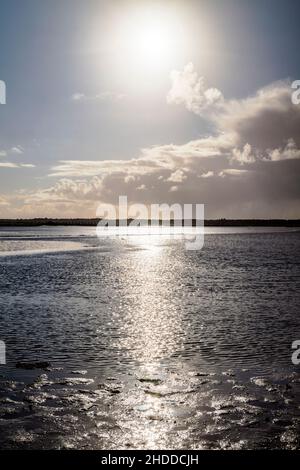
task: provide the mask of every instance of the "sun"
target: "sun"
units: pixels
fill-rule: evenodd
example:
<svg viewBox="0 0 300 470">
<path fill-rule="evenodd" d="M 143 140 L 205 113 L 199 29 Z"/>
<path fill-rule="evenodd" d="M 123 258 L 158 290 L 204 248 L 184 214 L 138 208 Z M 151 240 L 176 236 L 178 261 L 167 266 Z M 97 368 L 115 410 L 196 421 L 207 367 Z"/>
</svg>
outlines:
<svg viewBox="0 0 300 470">
<path fill-rule="evenodd" d="M 135 60 L 138 64 L 151 67 L 160 66 L 165 61 L 169 61 L 171 57 L 175 52 L 175 39 L 176 37 L 171 24 L 164 23 L 161 18 L 149 17 L 144 17 L 142 22 L 136 24 L 127 34 L 127 42 L 128 52 L 132 60 Z"/>
<path fill-rule="evenodd" d="M 118 21 L 113 23 L 112 42 L 115 56 L 123 61 L 127 61 L 129 68 L 150 71 L 160 70 L 164 66 L 173 64 L 184 37 L 181 30 L 181 25 L 177 16 L 168 9 L 162 6 L 153 6 L 146 8 L 145 6 L 126 12 L 120 16 Z"/>
</svg>

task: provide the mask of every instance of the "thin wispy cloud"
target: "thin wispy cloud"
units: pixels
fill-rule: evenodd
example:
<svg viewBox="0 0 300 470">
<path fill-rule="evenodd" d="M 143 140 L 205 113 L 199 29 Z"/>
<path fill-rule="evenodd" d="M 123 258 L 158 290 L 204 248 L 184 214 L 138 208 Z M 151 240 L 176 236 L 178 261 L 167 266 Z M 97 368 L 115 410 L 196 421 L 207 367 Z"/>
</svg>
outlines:
<svg viewBox="0 0 300 470">
<path fill-rule="evenodd" d="M 219 175 L 219 176 L 223 177 L 230 176 L 237 177 L 242 176 L 246 176 L 249 172 L 249 170 L 234 169 L 230 168 L 229 169 L 225 169 L 220 172 Z"/>
<path fill-rule="evenodd" d="M 0 206 L 9 206 L 9 202 L 4 197 L 0 196 Z"/>
<path fill-rule="evenodd" d="M 10 153 L 16 155 L 20 155 L 24 153 L 24 149 L 20 146 L 15 146 L 10 149 Z"/>
<path fill-rule="evenodd" d="M 71 101 L 78 103 L 104 101 L 119 101 L 125 98 L 126 96 L 125 94 L 106 91 L 107 92 L 102 92 L 98 94 L 92 95 L 88 95 L 84 93 L 79 92 L 75 93 L 71 96 Z"/>
<path fill-rule="evenodd" d="M 34 168 L 35 166 L 34 164 L 22 163 L 3 162 L 2 162 L 0 160 L 0 167 L 3 168 L 10 168 L 14 169 L 23 168 Z"/>
<path fill-rule="evenodd" d="M 23 147 L 18 145 L 19 146 L 14 146 L 9 149 L 4 149 L 0 150 L 0 157 L 6 157 L 10 155 L 12 156 L 16 156 L 21 155 L 24 153 L 24 149 Z"/>
</svg>

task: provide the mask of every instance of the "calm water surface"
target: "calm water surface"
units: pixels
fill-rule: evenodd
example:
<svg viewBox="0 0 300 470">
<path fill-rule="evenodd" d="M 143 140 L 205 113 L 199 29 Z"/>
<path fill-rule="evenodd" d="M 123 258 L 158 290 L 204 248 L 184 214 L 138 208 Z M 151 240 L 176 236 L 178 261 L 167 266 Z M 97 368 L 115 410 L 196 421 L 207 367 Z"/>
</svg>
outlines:
<svg viewBox="0 0 300 470">
<path fill-rule="evenodd" d="M 0 229 L 0 339 L 7 344 L 7 365 L 0 368 L 0 448 L 89 448 L 93 449 L 136 448 L 184 448 L 188 449 L 235 448 L 300 448 L 300 367 L 291 364 L 292 342 L 300 338 L 300 281 L 299 250 L 300 234 L 297 230 L 230 228 L 208 229 L 202 251 L 186 251 L 182 241 L 147 237 L 131 240 L 97 240 L 94 228 L 43 228 Z M 15 366 L 24 361 L 50 363 L 43 369 L 26 370 Z"/>
</svg>

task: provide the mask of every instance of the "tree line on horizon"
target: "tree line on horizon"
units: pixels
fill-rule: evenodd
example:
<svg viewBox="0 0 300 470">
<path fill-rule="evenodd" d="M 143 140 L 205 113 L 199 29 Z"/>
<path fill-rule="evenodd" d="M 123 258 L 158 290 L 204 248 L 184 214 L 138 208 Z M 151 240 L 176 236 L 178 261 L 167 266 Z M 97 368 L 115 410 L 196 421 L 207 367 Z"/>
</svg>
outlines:
<svg viewBox="0 0 300 470">
<path fill-rule="evenodd" d="M 50 218 L 34 218 L 32 219 L 0 219 L 0 227 L 15 227 L 22 226 L 26 227 L 53 226 L 97 226 L 101 219 L 97 218 L 70 218 L 66 219 Z M 222 218 L 220 219 L 208 219 L 204 221 L 204 226 L 268 226 L 291 227 L 300 227 L 300 219 L 230 219 Z M 196 226 L 196 219 L 191 221 L 193 226 Z M 174 220 L 170 220 L 171 226 L 174 225 Z M 128 219 L 127 223 L 129 223 L 134 219 Z M 161 219 L 158 223 L 162 224 Z M 119 221 L 117 221 L 117 226 L 119 225 Z"/>
</svg>

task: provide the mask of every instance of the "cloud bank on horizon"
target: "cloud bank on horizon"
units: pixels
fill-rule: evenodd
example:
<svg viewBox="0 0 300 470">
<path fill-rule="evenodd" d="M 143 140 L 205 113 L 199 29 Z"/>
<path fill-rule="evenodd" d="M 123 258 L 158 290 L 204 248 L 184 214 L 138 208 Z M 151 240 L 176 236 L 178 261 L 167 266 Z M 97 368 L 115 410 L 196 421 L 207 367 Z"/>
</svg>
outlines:
<svg viewBox="0 0 300 470">
<path fill-rule="evenodd" d="M 139 157 L 130 159 L 93 161 L 79 160 L 63 160 L 52 167 L 49 176 L 58 179 L 55 183 L 36 191 L 21 191 L 9 196 L 1 195 L 2 213 L 13 216 L 94 216 L 97 205 L 101 202 L 117 204 L 119 195 L 127 195 L 129 202 L 158 203 L 206 203 L 206 216 L 234 218 L 252 217 L 271 218 L 283 217 L 288 218 L 300 217 L 300 190 L 298 177 L 300 168 L 300 106 L 293 105 L 291 99 L 291 84 L 287 81 L 277 82 L 257 91 L 252 97 L 236 100 L 226 100 L 218 89 L 206 87 L 204 78 L 197 74 L 191 62 L 181 71 L 171 71 L 171 86 L 166 98 L 170 106 L 185 106 L 187 110 L 207 119 L 213 127 L 212 134 L 180 145 L 171 144 L 159 145 L 142 149 Z"/>
</svg>

